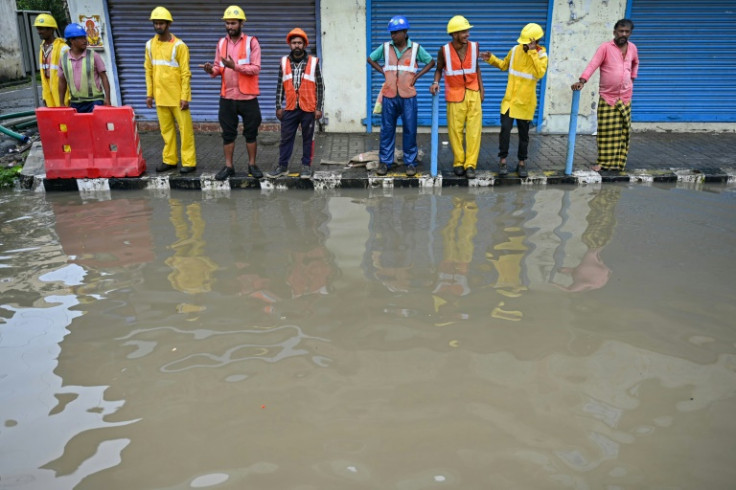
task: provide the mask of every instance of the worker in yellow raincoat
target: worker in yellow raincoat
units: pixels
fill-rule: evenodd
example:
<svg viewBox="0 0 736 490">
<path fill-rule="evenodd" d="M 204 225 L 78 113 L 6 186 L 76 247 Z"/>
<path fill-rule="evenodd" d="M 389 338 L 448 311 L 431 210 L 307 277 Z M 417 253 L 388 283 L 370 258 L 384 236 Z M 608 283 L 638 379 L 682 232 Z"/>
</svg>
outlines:
<svg viewBox="0 0 736 490">
<path fill-rule="evenodd" d="M 163 7 L 156 7 L 152 12 L 150 18 L 157 35 L 146 43 L 144 68 L 146 75 L 147 107 L 152 108 L 155 101 L 160 128 L 164 143 L 162 161 L 156 168 L 157 173 L 176 169 L 178 160 L 176 145 L 175 121 L 178 127 L 181 140 L 181 168 L 180 173 L 184 174 L 196 171 L 196 154 L 192 121 L 189 105 L 191 98 L 191 74 L 189 66 L 189 50 L 186 44 L 172 34 L 169 29 L 173 19 L 169 11 Z"/>
<path fill-rule="evenodd" d="M 499 178 L 508 175 L 507 162 L 511 129 L 516 119 L 519 136 L 517 175 L 522 178 L 528 177 L 526 162 L 528 157 L 529 129 L 537 105 L 536 88 L 537 82 L 546 74 L 548 59 L 545 48 L 537 43 L 545 34 L 538 24 L 530 23 L 523 28 L 520 36 L 517 40 L 518 44 L 511 49 L 503 60 L 488 52 L 480 53 L 481 58 L 501 70 L 509 73 L 506 91 L 501 103 L 501 130 L 499 140 Z"/>
<path fill-rule="evenodd" d="M 43 41 L 40 47 L 39 55 L 43 102 L 46 107 L 56 107 L 69 105 L 69 90 L 66 91 L 64 103 L 59 100 L 59 80 L 58 75 L 59 63 L 61 56 L 64 52 L 70 50 L 64 39 L 54 36 L 58 26 L 54 18 L 48 14 L 39 14 L 36 18 L 34 24 L 40 37 Z"/>
</svg>

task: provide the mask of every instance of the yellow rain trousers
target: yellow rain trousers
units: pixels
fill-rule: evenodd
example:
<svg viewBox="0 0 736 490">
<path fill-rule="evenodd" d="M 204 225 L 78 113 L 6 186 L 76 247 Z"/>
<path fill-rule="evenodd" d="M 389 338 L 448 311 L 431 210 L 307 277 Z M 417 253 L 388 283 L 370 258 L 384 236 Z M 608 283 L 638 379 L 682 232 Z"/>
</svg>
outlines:
<svg viewBox="0 0 736 490">
<path fill-rule="evenodd" d="M 155 37 L 147 42 L 145 52 L 145 64 L 147 97 L 154 97 L 164 145 L 162 157 L 163 162 L 170 165 L 176 165 L 178 161 L 176 145 L 176 134 L 175 123 L 178 127 L 181 139 L 181 161 L 183 167 L 196 167 L 196 153 L 194 141 L 193 127 L 190 110 L 180 110 L 180 101 L 191 101 L 191 72 L 189 66 L 189 49 L 182 41 L 172 35 L 172 40 L 164 42 Z"/>
<path fill-rule="evenodd" d="M 482 112 L 480 92 L 466 89 L 463 101 L 459 102 L 447 102 L 447 112 L 448 134 L 454 157 L 453 166 L 460 166 L 466 168 L 476 168 L 480 150 L 482 123 Z M 463 130 L 465 130 L 465 150 L 463 143 Z"/>
</svg>

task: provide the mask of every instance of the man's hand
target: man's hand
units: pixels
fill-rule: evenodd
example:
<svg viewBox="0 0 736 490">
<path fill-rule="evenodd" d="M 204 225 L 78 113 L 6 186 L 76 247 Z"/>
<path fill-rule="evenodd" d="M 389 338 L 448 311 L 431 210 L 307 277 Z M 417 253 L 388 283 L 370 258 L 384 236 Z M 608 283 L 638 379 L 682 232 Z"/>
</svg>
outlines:
<svg viewBox="0 0 736 490">
<path fill-rule="evenodd" d="M 146 100 L 146 105 L 148 109 L 153 108 L 153 101 L 154 101 L 153 97 L 147 97 Z"/>
<path fill-rule="evenodd" d="M 105 96 L 103 104 L 105 106 L 111 106 L 111 100 L 109 96 Z"/>
<path fill-rule="evenodd" d="M 180 110 L 183 111 L 188 110 L 189 108 L 189 101 L 183 100 L 181 100 L 180 103 Z"/>
<path fill-rule="evenodd" d="M 277 109 L 276 110 L 276 116 L 278 120 L 282 120 L 283 114 L 283 109 L 279 109 L 281 108 Z"/>
<path fill-rule="evenodd" d="M 203 66 L 204 71 L 209 74 L 212 74 L 213 72 L 213 67 L 212 63 L 206 62 Z"/>
<path fill-rule="evenodd" d="M 488 52 L 480 52 L 479 55 L 481 59 L 487 62 L 489 61 L 492 55 L 492 53 Z"/>
<path fill-rule="evenodd" d="M 315 110 L 315 119 L 316 121 L 321 119 L 323 116 L 323 115 L 322 111 L 317 110 L 316 112 Z"/>
<path fill-rule="evenodd" d="M 531 40 L 531 42 L 525 45 L 524 44 L 525 51 L 532 50 L 536 50 L 538 46 L 536 40 Z"/>
<path fill-rule="evenodd" d="M 227 58 L 222 60 L 223 65 L 228 68 L 230 69 L 234 69 L 235 65 L 235 64 L 231 57 L 230 58 L 229 54 Z"/>
<path fill-rule="evenodd" d="M 581 91 L 585 84 L 585 82 L 581 81 L 575 82 L 577 83 L 572 84 L 571 89 L 574 91 Z"/>
<path fill-rule="evenodd" d="M 432 83 L 429 88 L 431 94 L 433 95 L 437 95 L 439 92 L 439 82 L 436 81 Z"/>
</svg>

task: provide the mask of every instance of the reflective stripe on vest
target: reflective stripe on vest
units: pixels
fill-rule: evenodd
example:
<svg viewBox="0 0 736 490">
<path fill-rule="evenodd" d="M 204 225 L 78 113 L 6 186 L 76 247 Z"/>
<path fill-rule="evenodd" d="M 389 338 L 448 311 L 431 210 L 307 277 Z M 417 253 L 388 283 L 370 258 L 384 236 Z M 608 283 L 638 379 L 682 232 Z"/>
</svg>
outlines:
<svg viewBox="0 0 736 490">
<path fill-rule="evenodd" d="M 449 43 L 444 46 L 445 67 L 444 72 L 446 76 L 462 76 L 469 72 L 475 73 L 477 60 L 477 48 L 476 50 L 477 43 L 471 41 L 467 44 L 471 52 L 471 66 L 467 69 L 463 69 L 462 66 L 457 70 L 452 70 L 452 59 L 450 50 L 451 44 Z"/>
<path fill-rule="evenodd" d="M 521 72 L 513 69 L 514 64 L 514 60 L 515 54 L 518 48 L 514 48 L 511 53 L 511 58 L 509 68 L 509 74 L 523 78 L 535 80 L 540 80 L 529 73 Z M 543 52 L 538 55 L 541 59 L 542 58 L 547 56 L 546 52 Z"/>
<path fill-rule="evenodd" d="M 313 112 L 316 110 L 317 92 L 315 83 L 318 57 L 308 56 L 306 65 L 301 79 L 300 87 L 296 89 L 293 82 L 293 74 L 290 62 L 288 56 L 284 56 L 281 60 L 282 78 L 284 90 L 285 102 L 285 110 L 295 110 L 298 105 L 300 109 L 306 112 Z"/>
<path fill-rule="evenodd" d="M 81 73 L 80 87 L 77 89 L 74 77 L 74 72 L 71 58 L 68 51 L 63 54 L 61 63 L 70 93 L 72 102 L 88 102 L 102 99 L 105 95 L 101 90 L 97 88 L 94 78 L 95 63 L 94 62 L 94 52 L 87 48 L 83 62 Z"/>
<path fill-rule="evenodd" d="M 160 65 L 174 67 L 178 69 L 179 65 L 176 58 L 177 47 L 184 43 L 180 40 L 176 40 L 173 47 L 170 61 L 164 60 L 154 60 L 152 55 L 151 40 L 146 43 L 146 48 L 148 52 L 150 60 L 152 65 Z"/>
<path fill-rule="evenodd" d="M 400 71 L 415 73 L 417 72 L 416 61 L 416 57 L 419 46 L 415 41 L 412 45 L 410 64 L 408 66 L 399 64 L 395 65 L 391 65 L 390 62 L 389 50 L 393 49 L 389 42 L 384 43 L 384 72 L 389 71 Z M 397 56 L 397 64 L 401 57 Z"/>
</svg>

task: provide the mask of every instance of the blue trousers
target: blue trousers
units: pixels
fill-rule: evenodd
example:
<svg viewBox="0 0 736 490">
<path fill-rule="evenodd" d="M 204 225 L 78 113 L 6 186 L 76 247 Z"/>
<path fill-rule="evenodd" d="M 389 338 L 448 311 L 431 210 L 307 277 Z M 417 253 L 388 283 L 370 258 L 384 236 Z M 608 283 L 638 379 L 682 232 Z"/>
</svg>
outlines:
<svg viewBox="0 0 736 490">
<path fill-rule="evenodd" d="M 402 117 L 403 135 L 403 160 L 406 165 L 415 165 L 418 152 L 417 141 L 417 97 L 405 98 L 397 97 L 391 98 L 383 97 L 382 122 L 380 136 L 380 144 L 379 159 L 389 167 L 393 164 L 396 136 L 396 128 L 398 117 Z"/>
<path fill-rule="evenodd" d="M 301 125 L 302 133 L 302 140 L 303 148 L 302 165 L 311 166 L 313 145 L 312 143 L 315 126 L 315 112 L 305 112 L 298 108 L 292 110 L 284 110 L 281 122 L 281 136 L 280 147 L 279 166 L 283 168 L 287 167 L 292 154 L 297 128 Z"/>
<path fill-rule="evenodd" d="M 92 113 L 95 106 L 102 106 L 105 101 L 99 100 L 87 102 L 71 102 L 69 107 L 76 109 L 78 113 Z"/>
</svg>

